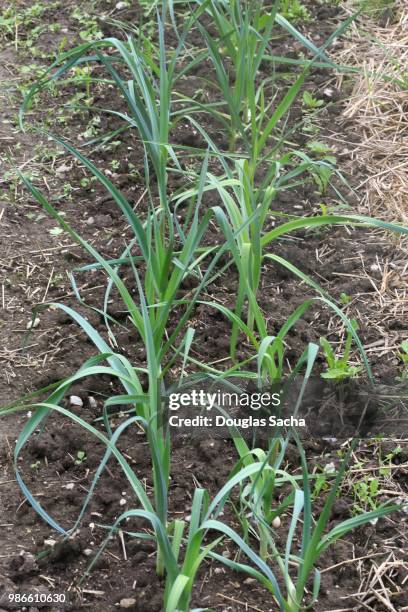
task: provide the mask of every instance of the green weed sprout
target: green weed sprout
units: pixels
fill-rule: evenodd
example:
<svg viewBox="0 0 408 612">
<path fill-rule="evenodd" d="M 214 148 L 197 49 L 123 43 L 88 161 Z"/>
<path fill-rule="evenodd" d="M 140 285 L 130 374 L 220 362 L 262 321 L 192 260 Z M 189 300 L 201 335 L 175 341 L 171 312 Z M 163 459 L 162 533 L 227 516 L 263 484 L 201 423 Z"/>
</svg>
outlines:
<svg viewBox="0 0 408 612">
<path fill-rule="evenodd" d="M 294 23 L 301 21 L 305 22 L 310 21 L 310 14 L 308 10 L 304 4 L 299 0 L 282 0 L 280 7 L 280 11 L 283 17 L 285 17 L 289 22 Z"/>
<path fill-rule="evenodd" d="M 303 104 L 306 109 L 309 110 L 314 110 L 323 106 L 324 102 L 323 100 L 315 98 L 310 92 L 306 91 L 304 91 L 302 97 Z"/>
<path fill-rule="evenodd" d="M 75 464 L 77 465 L 81 465 L 85 460 L 86 462 L 86 454 L 85 452 L 80 450 L 76 453 Z"/>
<path fill-rule="evenodd" d="M 320 342 L 326 361 L 327 367 L 326 371 L 321 374 L 323 378 L 336 381 L 342 381 L 351 378 L 353 378 L 363 370 L 362 366 L 354 366 L 349 363 L 351 349 L 353 338 L 350 328 L 347 333 L 343 354 L 341 358 L 337 357 L 332 347 L 326 338 L 322 337 L 320 338 Z M 358 326 L 357 321 L 353 319 L 350 323 L 354 331 L 358 331 Z"/>
<path fill-rule="evenodd" d="M 367 511 L 367 509 L 372 510 L 376 510 L 379 504 L 378 498 L 379 490 L 379 478 L 367 477 L 367 476 L 353 483 L 353 491 L 355 499 L 353 509 L 355 513 L 360 514 Z"/>
<path fill-rule="evenodd" d="M 400 380 L 408 380 L 408 340 L 406 340 L 401 343 L 400 351 L 399 349 L 398 356 L 401 361 L 403 366 L 400 378 Z"/>
</svg>

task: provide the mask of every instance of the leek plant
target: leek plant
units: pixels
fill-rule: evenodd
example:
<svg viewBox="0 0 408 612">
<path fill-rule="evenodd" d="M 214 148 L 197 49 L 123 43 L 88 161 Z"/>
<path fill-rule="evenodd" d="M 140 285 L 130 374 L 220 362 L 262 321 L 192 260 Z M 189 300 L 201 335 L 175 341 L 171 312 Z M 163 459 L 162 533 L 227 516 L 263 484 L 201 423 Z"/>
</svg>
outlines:
<svg viewBox="0 0 408 612">
<path fill-rule="evenodd" d="M 250 333 L 257 331 L 261 339 L 268 336 L 263 315 L 257 301 L 257 297 L 263 265 L 267 261 L 272 261 L 288 270 L 301 281 L 308 285 L 339 314 L 337 307 L 316 281 L 291 262 L 273 253 L 273 243 L 299 229 L 309 229 L 322 226 L 339 225 L 361 225 L 378 227 L 398 233 L 407 234 L 408 228 L 395 224 L 359 215 L 332 215 L 326 214 L 308 217 L 292 217 L 267 232 L 265 228 L 273 215 L 279 216 L 280 213 L 270 208 L 278 192 L 298 185 L 298 177 L 306 172 L 311 171 L 322 162 L 313 160 L 301 151 L 289 152 L 276 161 L 272 163 L 266 178 L 259 187 L 253 185 L 248 159 L 236 159 L 229 165 L 223 157 L 213 141 L 205 134 L 208 144 L 220 160 L 224 174 L 220 177 L 207 171 L 204 191 L 214 191 L 220 200 L 225 215 L 218 216 L 220 227 L 238 273 L 239 281 L 235 310 L 236 318 L 232 323 L 230 343 L 231 357 L 235 359 L 239 331 L 242 326 L 238 323 L 242 318 L 242 313 L 245 303 L 248 308 L 246 325 Z M 174 197 L 177 206 L 187 199 L 197 196 L 197 188 L 192 188 Z M 294 158 L 301 158 L 301 163 L 285 172 L 285 167 L 292 162 Z M 358 338 L 349 321 L 347 325 L 353 337 Z"/>
<path fill-rule="evenodd" d="M 248 306 L 247 326 L 251 330 L 257 329 L 262 338 L 266 335 L 256 300 L 264 261 L 269 259 L 287 268 L 323 296 L 327 297 L 314 280 L 307 276 L 293 264 L 270 252 L 273 240 L 299 228 L 308 228 L 316 225 L 363 222 L 402 232 L 407 231 L 397 226 L 353 215 L 343 216 L 325 215 L 309 218 L 296 218 L 267 233 L 265 227 L 270 218 L 273 201 L 279 191 L 295 187 L 305 181 L 305 174 L 317 175 L 334 172 L 334 168 L 324 160 L 313 160 L 301 150 L 280 153 L 285 137 L 280 123 L 284 123 L 310 68 L 320 59 L 327 68 L 337 67 L 325 56 L 325 50 L 348 26 L 357 15 L 353 15 L 342 23 L 319 49 L 309 41 L 278 13 L 279 3 L 275 3 L 269 13 L 264 4 L 241 1 L 225 2 L 221 0 L 197 0 L 198 5 L 210 15 L 217 31 L 217 39 L 201 25 L 197 15 L 197 24 L 207 44 L 207 52 L 213 63 L 216 80 L 228 112 L 222 113 L 219 109 L 219 103 L 206 105 L 204 110 L 227 126 L 230 136 L 231 161 L 219 151 L 209 136 L 193 118 L 194 108 L 188 109 L 190 121 L 201 133 L 220 163 L 223 175 L 208 174 L 206 189 L 215 189 L 227 214 L 228 224 L 223 224 L 224 235 L 230 246 L 234 262 L 239 274 L 239 284 L 235 313 L 240 319 L 246 301 Z M 270 43 L 275 25 L 281 26 L 314 55 L 313 59 L 303 61 L 303 70 L 278 104 L 274 95 L 266 104 L 265 87 L 272 88 L 273 83 L 263 81 L 259 82 L 259 70 L 262 60 L 271 56 Z M 234 322 L 230 341 L 231 357 L 235 359 L 239 325 Z M 191 190 L 175 197 L 178 204 L 195 192 Z M 236 152 L 238 136 L 243 145 L 245 156 Z M 225 64 L 233 66 L 232 76 Z M 196 65 L 196 58 L 185 71 Z M 234 234 L 236 243 L 230 239 Z M 201 105 L 197 110 L 203 112 Z"/>
<path fill-rule="evenodd" d="M 19 454 L 25 443 L 51 411 L 58 413 L 81 426 L 106 446 L 106 451 L 94 476 L 82 509 L 74 526 L 67 532 L 46 513 L 34 498 L 17 471 L 17 479 L 24 493 L 37 512 L 55 529 L 66 536 L 76 531 L 92 496 L 96 485 L 110 457 L 115 457 L 124 473 L 134 494 L 138 508 L 124 512 L 109 529 L 108 536 L 89 566 L 83 580 L 90 571 L 104 549 L 110 537 L 119 527 L 122 521 L 132 518 L 144 519 L 153 530 L 165 576 L 164 609 L 168 612 L 188 612 L 195 576 L 205 558 L 227 537 L 251 560 L 252 566 L 236 563 L 235 568 L 257 578 L 269 591 L 281 610 L 285 610 L 286 606 L 273 571 L 248 545 L 236 531 L 218 519 L 233 488 L 262 469 L 273 469 L 260 463 L 253 463 L 234 474 L 209 503 L 208 493 L 202 489 L 195 489 L 188 529 L 186 520 L 174 520 L 169 524 L 157 507 L 152 504 L 142 484 L 117 446 L 121 434 L 129 427 L 137 423 L 143 427 L 149 438 L 153 464 L 160 467 L 163 502 L 168 483 L 164 481 L 165 469 L 156 434 L 147 420 L 139 416 L 130 417 L 119 426 L 111 436 L 107 437 L 79 416 L 64 408 L 60 404 L 62 398 L 72 384 L 86 377 L 105 374 L 119 378 L 124 386 L 136 386 L 137 370 L 119 355 L 103 353 L 84 364 L 77 373 L 59 385 L 45 402 L 39 402 L 31 406 L 36 411 L 20 434 L 15 450 L 16 469 Z M 88 332 L 93 341 L 103 343 L 95 330 L 87 327 L 85 319 L 70 309 L 63 307 Z M 2 409 L 2 414 L 9 414 L 18 410 L 26 410 L 28 405 Z M 128 534 L 134 537 L 146 539 L 146 531 Z M 288 478 L 284 473 L 276 479 L 278 483 L 285 482 Z M 102 360 L 107 360 L 113 367 L 107 367 L 99 365 Z M 128 397 L 119 401 L 138 401 L 142 398 Z M 213 539 L 208 543 L 208 532 Z M 181 559 L 181 547 L 185 552 Z"/>
<path fill-rule="evenodd" d="M 207 52 L 214 66 L 215 86 L 222 95 L 223 104 L 207 104 L 204 110 L 212 115 L 226 126 L 230 136 L 230 152 L 235 154 L 237 139 L 241 142 L 248 158 L 251 183 L 254 184 L 256 170 L 259 168 L 261 159 L 268 159 L 276 147 L 280 147 L 284 139 L 282 125 L 304 82 L 309 69 L 319 60 L 319 64 L 327 68 L 337 67 L 325 54 L 325 50 L 349 25 L 355 15 L 344 21 L 319 49 L 278 12 L 280 2 L 274 2 L 269 11 L 263 2 L 254 2 L 243 0 L 235 0 L 228 2 L 221 0 L 196 0 L 197 4 L 209 14 L 217 31 L 217 37 L 212 36 L 207 28 L 201 25 L 197 15 L 197 25 L 207 45 Z M 264 79 L 260 78 L 260 66 L 263 61 L 278 62 L 285 61 L 285 58 L 276 57 L 271 50 L 271 43 L 277 27 L 283 28 L 308 51 L 312 54 L 313 60 L 300 60 L 300 64 L 303 68 L 281 100 L 277 102 L 281 87 L 276 85 L 274 76 Z M 191 68 L 197 63 L 196 59 L 191 62 Z M 222 106 L 227 107 L 224 113 Z M 274 142 L 268 145 L 271 138 Z"/>
<path fill-rule="evenodd" d="M 279 609 L 288 612 L 297 612 L 314 605 L 318 598 L 320 587 L 321 574 L 317 566 L 319 558 L 325 550 L 352 530 L 365 525 L 399 509 L 395 504 L 385 504 L 373 510 L 345 520 L 336 525 L 326 532 L 333 505 L 340 492 L 341 484 L 352 454 L 358 443 L 353 440 L 338 469 L 318 519 L 314 519 L 311 487 L 310 484 L 313 478 L 310 474 L 303 448 L 297 433 L 293 430 L 292 434 L 296 442 L 300 456 L 301 466 L 301 474 L 296 476 L 290 475 L 280 467 L 283 459 L 288 437 L 283 443 L 282 449 L 272 462 L 273 445 L 267 453 L 261 448 L 247 449 L 236 467 L 237 472 L 242 464 L 248 466 L 260 464 L 269 469 L 261 469 L 249 477 L 247 483 L 242 487 L 240 500 L 241 506 L 236 515 L 245 532 L 260 541 L 260 557 L 274 564 L 284 585 L 284 605 Z M 240 570 L 240 564 L 235 560 L 227 559 L 212 550 L 211 556 L 232 569 Z M 284 550 L 280 549 L 276 541 L 275 532 L 282 526 L 287 532 Z M 285 484 L 285 496 L 278 502 L 274 502 L 274 495 Z M 245 440 L 237 438 L 243 451 L 245 447 Z M 287 518 L 288 524 L 283 527 L 283 521 Z M 279 440 L 274 440 L 272 444 L 277 445 Z M 295 547 L 295 535 L 298 542 Z"/>
<path fill-rule="evenodd" d="M 207 269 L 193 295 L 187 300 L 179 300 L 178 295 L 183 279 L 190 273 L 195 273 L 201 259 L 196 253 L 214 212 L 210 210 L 199 220 L 199 207 L 202 191 L 197 194 L 196 207 L 189 229 L 188 237 L 176 253 L 169 242 L 166 246 L 166 251 L 161 254 L 158 248 L 162 243 L 161 227 L 156 221 L 157 213 L 152 213 L 143 225 L 127 201 L 106 176 L 99 171 L 96 166 L 65 141 L 57 140 L 83 162 L 106 188 L 122 210 L 135 235 L 132 246 L 139 248 L 136 255 L 129 247 L 126 252 L 126 262 L 131 265 L 139 299 L 134 299 L 121 278 L 117 265 L 104 259 L 92 245 L 79 236 L 27 177 L 21 176 L 26 187 L 47 212 L 92 256 L 109 277 L 109 283 L 115 287 L 122 300 L 131 324 L 135 327 L 146 352 L 146 368 L 135 368 L 123 357 L 117 354 L 111 354 L 111 348 L 97 331 L 76 311 L 60 303 L 52 306 L 62 309 L 77 322 L 101 354 L 96 361 L 107 360 L 108 367 L 97 364 L 80 370 L 80 376 L 105 373 L 119 378 L 126 394 L 107 400 L 106 408 L 120 403 L 133 405 L 137 418 L 148 424 L 146 431 L 152 456 L 155 505 L 155 510 L 163 525 L 167 525 L 167 498 L 170 464 L 170 441 L 168 433 L 160 419 L 162 398 L 164 394 L 164 376 L 181 354 L 186 362 L 194 331 L 188 325 L 189 318 L 222 252 L 217 255 Z M 25 442 L 47 413 L 46 408 L 34 415 L 23 436 Z M 179 310 L 178 321 L 173 330 L 168 330 L 169 317 L 177 306 Z M 142 386 L 141 375 L 148 376 L 147 390 Z M 201 184 L 204 183 L 207 167 L 204 162 Z M 107 433 L 112 436 L 108 418 L 105 418 Z M 62 388 L 55 392 L 58 399 L 62 398 Z M 72 380 L 62 385 L 65 393 Z M 159 556 L 158 570 L 160 574 L 163 570 Z M 50 522 L 49 517 L 41 510 L 42 516 Z M 38 508 L 31 495 L 29 500 Z M 184 312 L 179 312 L 184 305 Z M 54 399 L 48 403 L 56 403 Z"/>
<path fill-rule="evenodd" d="M 224 225 L 223 230 L 230 246 L 233 259 L 239 274 L 239 286 L 236 304 L 236 314 L 241 315 L 245 300 L 248 304 L 248 327 L 252 330 L 254 321 L 258 329 L 262 331 L 256 299 L 261 275 L 261 266 L 265 260 L 270 260 L 286 268 L 303 282 L 310 286 L 323 298 L 327 299 L 327 293 L 308 275 L 303 272 L 291 262 L 269 251 L 273 245 L 274 241 L 286 236 L 295 231 L 302 228 L 306 229 L 328 225 L 354 225 L 378 227 L 402 234 L 408 234 L 408 229 L 399 225 L 359 215 L 323 215 L 308 217 L 295 217 L 266 232 L 261 222 L 265 222 L 267 217 L 265 206 L 258 206 L 253 210 L 254 199 L 241 193 L 249 185 L 242 182 L 236 186 L 237 197 L 232 197 L 232 189 L 229 193 L 219 182 L 217 189 L 228 213 L 229 225 Z M 231 356 L 235 356 L 238 328 L 234 326 L 231 336 Z M 250 225 L 250 229 L 245 233 L 238 232 L 236 227 L 242 227 L 242 222 L 249 219 L 254 219 Z M 231 241 L 234 234 L 235 242 Z"/>
<path fill-rule="evenodd" d="M 93 65 L 105 68 L 110 78 L 110 83 L 115 86 L 126 106 L 128 111 L 87 106 L 87 110 L 93 110 L 118 117 L 124 121 L 124 126 L 101 139 L 105 142 L 125 129 L 136 129 L 145 151 L 145 173 L 147 186 L 150 194 L 150 179 L 152 171 L 157 182 L 160 208 L 167 214 L 162 220 L 167 222 L 167 231 L 172 233 L 173 225 L 169 219 L 167 184 L 169 162 L 181 172 L 177 157 L 169 140 L 170 130 L 178 119 L 172 104 L 177 64 L 184 46 L 184 41 L 191 25 L 200 13 L 201 9 L 188 20 L 176 49 L 169 52 L 165 42 L 165 26 L 168 10 L 167 2 L 163 0 L 162 11 L 157 17 L 158 45 L 157 49 L 141 32 L 138 37 L 130 34 L 125 41 L 113 37 L 82 44 L 60 55 L 45 73 L 44 77 L 34 84 L 25 97 L 20 113 L 20 125 L 24 129 L 24 116 L 38 93 L 45 88 L 54 85 L 72 69 L 82 64 Z"/>
</svg>

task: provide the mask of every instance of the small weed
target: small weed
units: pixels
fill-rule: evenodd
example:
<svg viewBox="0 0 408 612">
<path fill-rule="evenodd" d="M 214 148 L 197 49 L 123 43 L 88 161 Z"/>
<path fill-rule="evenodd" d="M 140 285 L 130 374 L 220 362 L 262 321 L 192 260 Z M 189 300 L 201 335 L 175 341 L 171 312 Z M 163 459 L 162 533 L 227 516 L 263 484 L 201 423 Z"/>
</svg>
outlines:
<svg viewBox="0 0 408 612">
<path fill-rule="evenodd" d="M 314 153 L 320 157 L 321 156 L 325 156 L 332 151 L 331 147 L 326 144 L 316 140 L 315 140 L 308 142 L 306 146 L 313 153 Z"/>
<path fill-rule="evenodd" d="M 49 230 L 49 234 L 52 236 L 58 236 L 62 234 L 64 230 L 63 231 L 60 227 L 56 226 L 57 227 L 54 227 Z"/>
<path fill-rule="evenodd" d="M 398 445 L 391 451 L 386 454 L 384 458 L 380 457 L 380 461 L 381 465 L 379 472 L 381 476 L 389 476 L 391 472 L 390 463 L 391 465 L 397 456 L 402 452 L 402 448 Z"/>
<path fill-rule="evenodd" d="M 311 111 L 321 107 L 324 105 L 324 101 L 320 99 L 314 97 L 310 92 L 306 91 L 304 91 L 302 97 L 303 106 L 306 111 Z"/>
<path fill-rule="evenodd" d="M 321 209 L 322 215 L 335 214 L 339 214 L 341 210 L 348 209 L 349 207 L 348 205 L 343 202 L 339 203 L 334 203 L 330 205 L 324 204 L 326 203 L 321 202 L 319 205 Z M 344 303 L 342 299 L 340 295 L 341 302 Z"/>
<path fill-rule="evenodd" d="M 326 361 L 327 367 L 326 371 L 321 374 L 322 378 L 340 381 L 354 377 L 362 370 L 362 366 L 353 366 L 349 364 L 349 360 L 353 335 L 350 329 L 347 334 L 343 356 L 340 358 L 336 357 L 334 350 L 328 341 L 325 337 L 320 337 L 320 342 Z M 356 320 L 352 319 L 351 322 L 354 331 L 358 331 L 358 326 Z"/>
<path fill-rule="evenodd" d="M 86 129 L 83 133 L 83 138 L 86 139 L 92 138 L 98 135 L 99 131 L 99 127 L 101 122 L 101 118 L 98 114 L 90 120 Z"/>
<path fill-rule="evenodd" d="M 81 179 L 80 184 L 82 188 L 87 189 L 90 185 L 90 178 L 85 177 Z"/>
<path fill-rule="evenodd" d="M 299 0 L 283 0 L 280 7 L 280 14 L 288 20 L 294 23 L 301 21 L 310 21 L 310 14 L 308 10 L 304 4 Z"/>
<path fill-rule="evenodd" d="M 64 277 L 61 273 L 57 273 L 56 275 L 55 273 L 50 284 L 53 287 L 60 287 L 64 285 Z"/>
<path fill-rule="evenodd" d="M 63 196 L 69 199 L 70 200 L 72 199 L 72 195 L 73 187 L 69 182 L 65 182 L 63 186 Z"/>
<path fill-rule="evenodd" d="M 313 488 L 312 495 L 313 499 L 318 498 L 320 494 L 326 492 L 330 489 L 330 485 L 328 481 L 328 472 L 323 470 L 316 473 L 315 483 Z"/>
<path fill-rule="evenodd" d="M 345 305 L 349 304 L 352 300 L 352 296 L 349 295 L 343 292 L 340 296 L 340 300 L 343 305 Z"/>
<path fill-rule="evenodd" d="M 76 465 L 80 465 L 85 461 L 87 457 L 85 452 L 83 451 L 78 451 L 76 455 L 75 463 Z"/>
<path fill-rule="evenodd" d="M 307 145 L 307 147 L 321 163 L 316 163 L 311 166 L 309 171 L 310 171 L 318 189 L 318 193 L 322 195 L 326 192 L 330 182 L 331 177 L 334 171 L 334 167 L 337 162 L 336 158 L 332 155 L 330 155 L 332 149 L 327 145 L 317 140 L 312 140 Z M 327 214 L 328 208 L 322 206 L 322 211 L 327 210 L 322 214 Z"/>
<path fill-rule="evenodd" d="M 120 161 L 115 159 L 114 159 L 112 160 L 111 160 L 110 164 L 109 164 L 112 169 L 113 170 L 115 171 L 119 169 L 120 167 Z"/>
<path fill-rule="evenodd" d="M 326 193 L 330 183 L 330 180 L 335 170 L 334 166 L 336 163 L 336 158 L 332 156 L 327 156 L 320 160 L 322 163 L 315 164 L 308 170 L 311 174 L 317 187 L 319 195 L 322 195 Z"/>
<path fill-rule="evenodd" d="M 400 360 L 402 363 L 402 371 L 401 375 L 398 379 L 402 381 L 404 381 L 408 380 L 408 340 L 402 342 L 398 356 Z"/>
<path fill-rule="evenodd" d="M 353 491 L 355 499 L 353 506 L 353 510 L 355 514 L 360 514 L 364 512 L 376 510 L 379 506 L 377 498 L 379 493 L 379 482 L 378 478 L 371 478 L 367 476 L 353 484 Z"/>
</svg>

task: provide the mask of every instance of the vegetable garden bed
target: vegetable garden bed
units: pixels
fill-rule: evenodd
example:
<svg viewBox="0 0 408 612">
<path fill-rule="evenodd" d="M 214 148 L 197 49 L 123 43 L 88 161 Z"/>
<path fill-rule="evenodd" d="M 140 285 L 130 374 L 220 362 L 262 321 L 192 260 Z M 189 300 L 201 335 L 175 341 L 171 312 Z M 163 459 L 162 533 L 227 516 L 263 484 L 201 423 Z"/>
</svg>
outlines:
<svg viewBox="0 0 408 612">
<path fill-rule="evenodd" d="M 405 211 L 399 192 L 396 207 L 372 210 L 373 155 L 357 165 L 370 122 L 355 116 L 352 104 L 360 68 L 341 64 L 355 35 L 381 21 L 384 30 L 405 17 L 403 5 L 354 15 L 355 6 L 333 2 L 284 2 L 280 5 L 196 0 L 192 3 L 85 2 L 1 3 L 2 35 L 1 158 L 5 168 L 0 212 L 2 408 L 0 504 L 0 609 L 61 609 L 56 595 L 65 593 L 67 609 L 210 610 L 408 610 L 406 542 L 408 435 L 400 425 L 392 437 L 367 436 L 353 443 L 351 437 L 313 435 L 300 441 L 296 431 L 281 432 L 267 441 L 202 431 L 196 437 L 168 435 L 158 419 L 162 398 L 192 379 L 196 388 L 232 384 L 253 394 L 278 381 L 286 394 L 300 375 L 307 386 L 317 380 L 335 390 L 342 385 L 374 384 L 376 394 L 404 396 L 407 376 Z M 394 63 L 383 78 L 393 99 L 392 127 L 396 142 L 406 132 L 403 65 Z M 398 189 L 404 186 L 404 145 L 398 148 Z M 395 174 L 387 156 L 387 177 Z"/>
</svg>

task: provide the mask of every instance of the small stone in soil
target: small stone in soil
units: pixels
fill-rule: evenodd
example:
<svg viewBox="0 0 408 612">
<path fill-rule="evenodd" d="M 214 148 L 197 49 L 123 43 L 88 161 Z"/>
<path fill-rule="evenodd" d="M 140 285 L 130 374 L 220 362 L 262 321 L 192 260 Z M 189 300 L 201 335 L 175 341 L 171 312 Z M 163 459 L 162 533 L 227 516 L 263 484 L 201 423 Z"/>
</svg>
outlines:
<svg viewBox="0 0 408 612">
<path fill-rule="evenodd" d="M 120 601 L 120 607 L 123 608 L 128 609 L 133 607 L 136 603 L 136 599 L 132 598 L 125 598 Z"/>
<path fill-rule="evenodd" d="M 53 539 L 49 538 L 44 540 L 44 545 L 47 546 L 53 547 L 55 546 L 57 542 Z"/>
<path fill-rule="evenodd" d="M 97 403 L 96 399 L 92 396 L 89 396 L 88 399 L 89 407 L 92 409 L 96 409 L 97 407 Z"/>
<path fill-rule="evenodd" d="M 65 165 L 67 164 L 63 164 L 59 166 L 55 170 L 57 174 L 61 174 L 61 175 L 65 174 L 71 170 L 71 166 Z"/>
<path fill-rule="evenodd" d="M 27 330 L 34 329 L 38 327 L 40 323 L 40 318 L 36 317 L 33 322 L 33 320 L 30 320 L 27 324 L 26 328 Z"/>
<path fill-rule="evenodd" d="M 272 526 L 276 529 L 280 527 L 281 525 L 281 520 L 278 516 L 274 518 L 272 522 Z"/>
<path fill-rule="evenodd" d="M 83 403 L 82 399 L 78 396 L 73 395 L 71 396 L 70 397 L 70 405 L 73 406 L 79 407 L 83 407 Z"/>
</svg>

